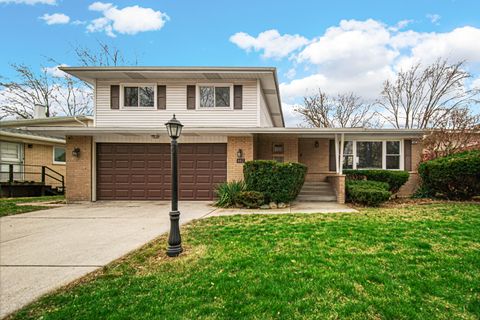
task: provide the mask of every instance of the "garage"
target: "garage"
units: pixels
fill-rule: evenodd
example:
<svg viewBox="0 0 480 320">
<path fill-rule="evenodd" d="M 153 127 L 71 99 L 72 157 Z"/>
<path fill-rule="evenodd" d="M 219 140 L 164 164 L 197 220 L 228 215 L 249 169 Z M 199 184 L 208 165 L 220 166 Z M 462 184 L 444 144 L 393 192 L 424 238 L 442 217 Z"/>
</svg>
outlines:
<svg viewBox="0 0 480 320">
<path fill-rule="evenodd" d="M 96 147 L 97 151 L 97 200 L 168 200 L 171 196 L 170 144 L 110 143 L 98 143 Z M 179 200 L 211 200 L 214 196 L 213 190 L 217 184 L 226 181 L 227 173 L 227 146 L 223 143 L 208 143 L 184 144 L 179 143 Z"/>
</svg>

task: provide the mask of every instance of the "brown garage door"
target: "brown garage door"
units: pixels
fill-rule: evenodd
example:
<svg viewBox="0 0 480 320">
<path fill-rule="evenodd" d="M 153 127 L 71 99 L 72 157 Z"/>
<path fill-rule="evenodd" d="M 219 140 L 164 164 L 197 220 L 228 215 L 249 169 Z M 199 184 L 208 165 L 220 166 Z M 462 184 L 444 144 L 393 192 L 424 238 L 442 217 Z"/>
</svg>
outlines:
<svg viewBox="0 0 480 320">
<path fill-rule="evenodd" d="M 163 200 L 170 199 L 171 172 L 170 165 L 170 144 L 136 144 L 98 143 L 97 148 L 97 200 Z M 214 195 L 213 189 L 218 183 L 226 181 L 226 144 L 179 144 L 179 196 L 181 200 L 212 200 Z"/>
</svg>

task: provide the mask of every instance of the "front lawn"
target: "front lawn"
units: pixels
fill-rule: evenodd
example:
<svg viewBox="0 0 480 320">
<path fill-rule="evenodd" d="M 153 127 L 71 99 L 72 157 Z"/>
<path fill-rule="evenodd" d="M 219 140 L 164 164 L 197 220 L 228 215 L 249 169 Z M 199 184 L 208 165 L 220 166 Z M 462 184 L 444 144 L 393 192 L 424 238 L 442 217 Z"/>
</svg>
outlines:
<svg viewBox="0 0 480 320">
<path fill-rule="evenodd" d="M 449 204 L 414 205 L 398 208 L 363 209 L 358 213 L 326 214 L 256 215 L 218 217 L 195 221 L 183 229 L 186 254 L 175 260 L 164 256 L 165 236 L 72 286 L 45 297 L 14 315 L 15 319 L 292 319 L 478 319 L 480 315 L 480 206 L 472 204 Z"/>
<path fill-rule="evenodd" d="M 63 201 L 65 196 L 45 196 L 43 197 L 36 197 L 14 198 L 0 198 L 0 217 L 5 216 L 28 212 L 45 209 L 49 207 L 42 205 L 17 205 L 30 202 L 38 203 L 36 202 L 42 202 L 49 201 L 47 202 L 56 201 Z"/>
</svg>

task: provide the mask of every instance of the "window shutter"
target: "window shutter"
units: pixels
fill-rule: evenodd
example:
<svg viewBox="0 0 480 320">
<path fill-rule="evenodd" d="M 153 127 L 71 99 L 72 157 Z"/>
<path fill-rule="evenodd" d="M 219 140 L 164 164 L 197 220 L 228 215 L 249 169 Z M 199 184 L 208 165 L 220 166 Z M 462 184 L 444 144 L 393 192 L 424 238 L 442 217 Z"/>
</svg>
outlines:
<svg viewBox="0 0 480 320">
<path fill-rule="evenodd" d="M 165 110 L 166 108 L 166 86 L 164 85 L 158 85 L 157 88 L 157 109 L 160 110 Z"/>
<path fill-rule="evenodd" d="M 191 110 L 196 108 L 196 86 L 194 85 L 187 85 L 187 109 Z"/>
<path fill-rule="evenodd" d="M 243 99 L 243 86 L 241 85 L 234 85 L 234 109 L 242 109 Z"/>
<path fill-rule="evenodd" d="M 412 171 L 412 140 L 404 140 L 404 170 L 407 171 Z"/>
<path fill-rule="evenodd" d="M 336 171 L 336 167 L 335 150 L 335 140 L 329 140 L 329 171 Z"/>
<path fill-rule="evenodd" d="M 119 109 L 120 95 L 120 90 L 119 92 L 120 86 L 118 85 L 111 85 L 110 87 L 111 109 Z"/>
</svg>

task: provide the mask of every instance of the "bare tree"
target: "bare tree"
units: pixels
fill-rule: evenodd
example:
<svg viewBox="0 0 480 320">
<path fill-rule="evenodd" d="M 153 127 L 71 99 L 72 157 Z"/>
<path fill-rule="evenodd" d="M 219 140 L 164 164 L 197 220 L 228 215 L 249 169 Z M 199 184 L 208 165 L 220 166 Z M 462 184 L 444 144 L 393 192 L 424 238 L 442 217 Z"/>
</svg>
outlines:
<svg viewBox="0 0 480 320">
<path fill-rule="evenodd" d="M 1 107 L 0 118 L 10 117 L 9 116 L 22 119 L 32 118 L 35 104 L 40 104 L 46 107 L 46 117 L 50 116 L 54 113 L 52 109 L 52 105 L 55 99 L 53 97 L 55 89 L 55 84 L 45 69 L 38 73 L 34 72 L 29 66 L 22 64 L 12 64 L 11 66 L 17 75 L 18 81 L 0 81 L 0 95 Z"/>
<path fill-rule="evenodd" d="M 480 115 L 474 114 L 467 108 L 458 108 L 451 111 L 448 115 L 436 120 L 438 127 L 431 130 L 428 135 L 425 136 L 423 143 L 427 158 L 431 159 L 436 157 L 449 155 L 473 147 L 480 142 Z"/>
<path fill-rule="evenodd" d="M 304 97 L 304 102 L 303 106 L 298 106 L 293 110 L 301 115 L 305 124 L 310 127 L 318 127 L 322 128 L 335 127 L 369 127 L 379 125 L 374 121 L 375 114 L 372 105 L 366 103 L 358 96 L 352 93 L 339 94 L 333 97 L 328 95 L 319 89 L 317 94 Z"/>
<path fill-rule="evenodd" d="M 49 73 L 48 68 L 41 67 L 39 73 L 25 64 L 11 64 L 16 75 L 15 80 L 4 80 L 0 77 L 0 119 L 8 117 L 24 119 L 33 118 L 35 104 L 45 105 L 47 117 L 59 114 L 70 115 L 91 114 L 93 103 L 93 86 L 88 83 L 65 74 L 58 75 Z M 79 46 L 74 48 L 75 55 L 80 65 L 87 66 L 115 66 L 126 63 L 126 59 L 118 48 L 98 40 L 98 48 L 93 49 Z M 47 59 L 49 64 L 61 65 L 57 60 L 51 58 Z"/>
<path fill-rule="evenodd" d="M 466 80 L 471 79 L 471 74 L 464 70 L 465 61 L 461 61 L 453 64 L 448 64 L 447 60 L 438 60 L 433 64 L 423 67 L 420 63 L 412 66 L 409 70 L 399 72 L 394 81 L 386 80 L 378 102 L 382 110 L 381 114 L 387 122 L 397 128 L 434 128 L 439 126 L 439 121 L 448 115 L 452 110 L 466 108 L 475 103 L 479 102 L 478 98 L 480 93 L 479 89 L 467 89 L 464 84 Z"/>
<path fill-rule="evenodd" d="M 132 61 L 128 61 L 125 57 L 121 50 L 114 46 L 98 40 L 97 41 L 98 48 L 94 49 L 90 48 L 81 46 L 75 46 L 73 49 L 79 63 L 84 66 L 106 66 L 133 65 L 138 65 L 137 57 Z"/>
</svg>

